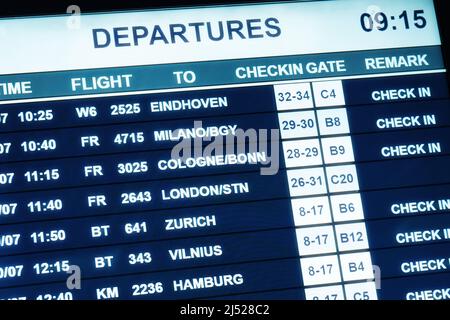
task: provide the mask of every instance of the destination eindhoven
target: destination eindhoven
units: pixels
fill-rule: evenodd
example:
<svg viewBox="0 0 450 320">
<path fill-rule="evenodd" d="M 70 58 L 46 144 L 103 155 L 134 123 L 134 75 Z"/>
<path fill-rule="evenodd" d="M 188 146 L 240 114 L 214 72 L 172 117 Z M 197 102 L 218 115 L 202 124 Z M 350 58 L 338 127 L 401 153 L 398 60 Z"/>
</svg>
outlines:
<svg viewBox="0 0 450 320">
<path fill-rule="evenodd" d="M 187 110 L 206 109 L 225 108 L 229 106 L 228 99 L 225 95 L 222 97 L 213 97 L 194 99 L 173 100 L 163 101 L 156 101 L 150 102 L 150 108 L 151 112 L 159 112 L 176 111 Z"/>
</svg>

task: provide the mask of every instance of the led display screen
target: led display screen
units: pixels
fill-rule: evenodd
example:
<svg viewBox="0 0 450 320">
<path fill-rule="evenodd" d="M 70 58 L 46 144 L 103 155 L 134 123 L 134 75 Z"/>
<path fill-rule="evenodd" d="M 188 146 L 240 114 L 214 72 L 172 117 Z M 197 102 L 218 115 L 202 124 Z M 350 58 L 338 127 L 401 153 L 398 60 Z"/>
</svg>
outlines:
<svg viewBox="0 0 450 320">
<path fill-rule="evenodd" d="M 0 19 L 0 299 L 40 300 L 113 299 L 181 299 L 396 300 L 450 299 L 450 105 L 448 83 L 434 3 L 430 0 L 341 0 L 234 5 Z"/>
</svg>

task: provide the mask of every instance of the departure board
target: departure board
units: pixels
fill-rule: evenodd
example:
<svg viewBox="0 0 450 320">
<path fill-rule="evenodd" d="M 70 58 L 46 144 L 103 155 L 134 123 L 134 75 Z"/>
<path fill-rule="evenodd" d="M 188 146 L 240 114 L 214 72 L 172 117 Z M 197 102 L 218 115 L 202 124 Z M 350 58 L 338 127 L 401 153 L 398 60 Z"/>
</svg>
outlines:
<svg viewBox="0 0 450 320">
<path fill-rule="evenodd" d="M 201 299 L 276 300 L 450 300 L 450 110 L 449 89 L 434 4 L 432 0 L 337 0 L 333 1 L 287 2 L 0 19 L 0 300 Z"/>
</svg>

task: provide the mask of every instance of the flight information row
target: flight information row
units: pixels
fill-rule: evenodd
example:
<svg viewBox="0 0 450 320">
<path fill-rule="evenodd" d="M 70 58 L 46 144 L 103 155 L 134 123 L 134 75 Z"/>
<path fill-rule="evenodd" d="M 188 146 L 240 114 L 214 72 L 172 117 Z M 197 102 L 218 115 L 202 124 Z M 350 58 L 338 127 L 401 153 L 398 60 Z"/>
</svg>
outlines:
<svg viewBox="0 0 450 320">
<path fill-rule="evenodd" d="M 153 208 L 161 203 L 170 203 L 174 206 L 176 201 L 208 201 L 208 199 L 225 198 L 235 195 L 239 195 L 240 200 L 247 198 L 249 193 L 258 194 L 258 199 L 265 199 L 278 196 L 284 197 L 288 194 L 287 185 L 291 196 L 306 196 L 331 193 L 373 190 L 378 189 L 449 183 L 450 171 L 446 170 L 450 156 L 412 158 L 360 163 L 357 170 L 355 164 L 345 164 L 322 167 L 278 170 L 277 163 L 270 163 L 266 166 L 274 165 L 276 175 L 260 175 L 260 164 L 267 158 L 262 154 L 256 154 L 250 157 L 257 163 L 248 165 L 238 163 L 232 166 L 215 166 L 210 169 L 207 175 L 189 178 L 200 174 L 196 167 L 179 170 L 148 170 L 151 163 L 138 157 L 134 162 L 114 162 L 112 158 L 103 159 L 104 163 L 96 162 L 91 159 L 83 159 L 81 165 L 79 160 L 70 159 L 62 161 L 52 160 L 34 164 L 22 163 L 11 166 L 3 166 L 0 172 L 0 189 L 3 194 L 36 190 L 54 189 L 53 197 L 60 198 L 63 192 L 77 193 L 79 201 L 91 206 L 106 206 L 111 199 L 115 204 L 124 205 L 141 203 Z M 103 184 L 118 183 L 114 191 L 115 195 L 108 196 L 108 202 L 105 195 L 110 187 Z M 127 193 L 146 194 L 134 202 Z M 278 190 L 261 188 L 260 183 L 278 186 Z M 63 188 L 85 186 L 79 193 L 75 188 L 65 192 Z M 95 195 L 102 195 L 102 202 L 92 200 Z M 213 185 L 209 180 L 214 174 L 218 174 Z M 95 191 L 88 185 L 102 185 Z M 146 172 L 132 174 L 133 169 Z M 432 144 L 430 148 L 437 150 L 438 146 Z M 406 162 L 411 170 L 404 170 Z M 170 180 L 171 177 L 187 179 Z M 250 156 L 246 154 L 244 158 L 248 161 Z M 254 173 L 249 173 L 253 167 Z M 109 166 L 104 165 L 108 160 Z M 286 183 L 286 173 L 288 178 Z"/>
<path fill-rule="evenodd" d="M 61 189 L 20 193 L 0 194 L 0 224 L 30 221 L 88 216 L 174 208 L 187 208 L 201 205 L 222 204 L 243 201 L 261 201 L 288 197 L 289 189 L 285 176 L 261 176 L 259 172 L 214 177 L 215 184 L 211 184 L 211 176 L 185 179 L 177 181 L 136 182 L 123 185 L 103 185 L 99 187 L 90 187 L 70 189 Z M 366 219 L 384 218 L 398 215 L 405 216 L 421 214 L 446 212 L 449 208 L 448 199 L 448 176 L 436 166 L 449 162 L 447 158 L 433 159 L 437 173 L 429 172 L 411 174 L 411 172 L 402 170 L 403 161 L 387 162 L 388 166 L 378 169 L 372 164 L 365 164 L 366 169 L 358 169 L 362 173 L 358 177 L 361 186 L 367 185 L 367 190 L 361 193 L 365 209 L 364 215 Z M 291 175 L 292 190 L 307 190 L 315 180 L 318 186 L 325 179 L 313 180 L 318 176 Z M 253 204 L 246 204 L 246 216 L 252 217 L 260 210 Z M 299 193 L 302 199 L 309 198 L 320 199 L 326 192 L 318 190 L 318 194 L 306 195 L 306 191 Z M 440 171 L 443 175 L 439 181 L 442 185 L 428 186 L 433 178 L 441 176 Z M 397 186 L 395 178 L 409 178 L 403 185 Z M 416 168 L 420 168 L 426 159 L 414 159 Z M 356 206 L 361 207 L 359 198 L 346 201 Z M 330 212 L 329 205 L 324 204 L 325 212 Z M 234 210 L 223 208 L 229 215 Z M 285 212 L 292 212 L 287 206 Z M 371 180 L 373 176 L 377 177 L 376 181 Z M 267 223 L 277 224 L 276 220 Z M 306 172 L 294 170 L 294 173 Z M 312 207 L 318 201 L 314 199 Z M 273 188 L 265 188 L 268 184 Z M 311 220 L 315 217 L 307 215 Z"/>
<path fill-rule="evenodd" d="M 204 151 L 198 149 L 188 150 L 191 154 L 179 156 L 172 151 L 157 151 L 74 158 L 69 158 L 5 164 L 0 165 L 0 193 L 44 188 L 57 186 L 62 187 L 108 183 L 115 183 L 144 180 L 154 180 L 241 172 L 258 170 L 262 167 L 273 168 L 274 173 L 283 168 L 299 168 L 348 163 L 359 163 L 397 159 L 409 159 L 436 156 L 445 156 L 450 154 L 450 127 L 423 131 L 416 131 L 405 133 L 354 136 L 285 141 L 280 148 L 275 140 L 275 145 L 248 144 L 235 146 L 222 145 L 211 149 L 211 154 L 202 154 Z M 331 181 L 332 185 L 339 184 Z M 360 170 L 364 170 L 362 165 Z"/>
<path fill-rule="evenodd" d="M 387 103 L 407 101 L 424 101 L 432 99 L 448 99 L 445 73 L 427 75 L 336 81 L 327 81 L 310 84 L 304 83 L 269 86 L 257 86 L 223 89 L 215 89 L 136 95 L 75 99 L 66 99 L 62 101 L 53 101 L 7 104 L 2 104 L 0 115 L 0 132 L 107 124 L 126 122 L 155 121 L 230 115 L 252 114 L 314 108 L 314 106 L 323 107 L 343 105 L 365 105 L 375 103 Z"/>
<path fill-rule="evenodd" d="M 71 129 L 63 129 L 4 134 L 0 134 L 0 162 L 4 162 L 116 153 L 146 151 L 172 148 L 185 139 L 191 139 L 197 148 L 211 144 L 211 141 L 224 144 L 241 144 L 251 137 L 255 137 L 256 141 L 260 143 L 279 137 L 286 139 L 306 139 L 319 136 L 352 135 L 354 143 L 364 145 L 377 142 L 379 146 L 374 151 L 384 146 L 389 147 L 384 141 L 388 142 L 392 145 L 405 145 L 427 143 L 437 143 L 436 139 L 448 139 L 448 131 L 419 131 L 425 129 L 450 127 L 450 100 L 439 100 L 406 104 L 401 103 L 360 108 L 342 108 L 322 110 L 317 110 L 317 119 L 314 111 L 294 111 L 277 114 L 267 114 L 233 117 L 225 117 L 195 121 L 187 120 L 146 124 L 133 124 L 132 129 L 127 125 L 117 125 Z M 365 154 L 356 153 L 356 157 L 364 161 Z M 377 133 L 382 135 L 371 135 L 359 137 L 363 133 Z M 280 134 L 272 135 L 271 129 L 278 129 Z M 403 135 L 399 132 L 407 129 Z M 409 132 L 417 129 L 417 133 Z"/>
<path fill-rule="evenodd" d="M 21 225 L 0 226 L 0 256 L 7 256 L 13 254 L 94 246 L 113 245 L 138 241 L 151 241 L 183 237 L 193 237 L 235 232 L 242 228 L 223 230 L 223 226 L 214 230 L 218 218 L 213 214 L 206 216 L 189 216 L 176 220 L 172 218 L 161 219 L 155 218 L 150 214 L 135 214 L 119 216 L 88 218 L 75 220 L 51 221 Z M 370 245 L 371 249 L 405 246 L 413 244 L 448 242 L 450 238 L 450 215 L 434 215 L 433 216 L 415 217 L 385 220 L 367 221 L 366 225 L 359 220 L 351 221 L 342 221 L 337 223 L 334 232 L 332 227 L 314 226 L 297 223 L 297 226 L 309 228 L 302 231 L 310 238 L 314 238 L 318 235 L 328 239 L 324 244 L 320 241 L 306 244 L 306 248 L 299 244 L 302 254 L 310 252 L 316 254 L 329 253 L 337 248 L 341 251 L 357 250 L 368 248 L 368 235 L 370 238 Z M 335 216 L 344 216 L 353 214 L 337 212 Z M 299 213 L 295 220 L 307 219 Z M 271 215 L 271 212 L 264 211 L 261 215 Z M 317 202 L 317 210 L 320 210 L 320 202 Z M 381 233 L 384 237 L 372 237 Z M 301 231 L 297 238 L 302 240 Z M 235 242 L 242 245 L 244 240 Z M 280 238 L 280 246 L 284 245 Z M 188 238 L 184 243 L 190 243 Z M 258 235 L 254 234 L 255 240 Z"/>
<path fill-rule="evenodd" d="M 378 297 L 384 299 L 411 300 L 448 299 L 450 295 L 450 289 L 447 285 L 450 281 L 450 273 L 432 273 L 423 275 L 394 278 L 380 278 L 378 282 L 370 281 L 351 282 L 340 284 L 339 282 L 322 287 L 308 288 L 304 289 L 299 276 L 300 272 L 298 259 L 284 259 L 275 261 L 255 262 L 222 266 L 213 266 L 189 270 L 178 270 L 146 274 L 131 275 L 116 277 L 103 277 L 95 279 L 77 279 L 75 270 L 71 278 L 66 274 L 72 290 L 68 289 L 67 282 L 63 282 L 16 288 L 0 289 L 0 299 L 17 299 L 60 300 L 83 299 L 185 299 L 225 298 L 227 296 L 232 299 L 271 299 L 288 299 L 337 300 L 346 298 L 352 300 L 369 300 Z M 334 265 L 324 264 L 322 269 L 311 270 L 311 273 L 335 273 Z M 72 289 L 78 285 L 81 289 Z"/>
<path fill-rule="evenodd" d="M 257 249 L 251 245 L 258 239 L 258 248 L 264 251 L 263 256 L 254 259 L 262 259 L 279 258 L 278 253 L 287 256 L 297 256 L 299 252 L 301 256 L 328 254 L 336 251 L 345 252 L 368 249 L 370 240 L 370 250 L 429 244 L 448 243 L 450 239 L 450 216 L 444 215 L 431 217 L 403 218 L 388 221 L 382 220 L 367 222 L 365 226 L 361 221 L 336 224 L 334 228 L 328 225 L 301 227 L 296 230 L 297 241 L 295 241 L 293 229 L 278 229 L 274 231 L 264 231 L 214 235 L 208 236 L 194 230 L 176 233 L 171 222 L 166 218 L 165 229 L 157 229 L 150 217 L 143 216 L 133 219 L 128 217 L 112 219 L 99 218 L 95 221 L 84 221 L 50 222 L 46 224 L 31 224 L 24 226 L 3 226 L 0 230 L 0 266 L 11 266 L 18 261 L 28 266 L 33 256 L 27 255 L 17 256 L 34 252 L 42 252 L 34 256 L 39 260 L 46 259 L 57 260 L 58 256 L 71 257 L 71 260 L 84 259 L 88 254 L 129 251 L 133 248 L 152 248 L 158 259 L 151 265 L 157 268 L 170 268 L 170 262 L 174 266 L 191 267 L 190 263 L 198 264 L 214 262 L 219 263 L 233 263 L 235 256 L 246 259 L 259 254 Z M 204 221 L 203 228 L 210 228 L 207 224 L 214 224 L 215 216 L 197 217 L 197 221 Z M 385 236 L 376 238 L 372 236 L 381 233 Z M 94 249 L 76 249 L 83 247 L 97 247 Z M 269 247 L 277 248 L 277 250 L 265 250 Z M 49 250 L 59 250 L 49 254 Z M 128 245 L 136 242 L 140 244 Z M 160 240 L 169 238 L 173 240 Z"/>
</svg>

